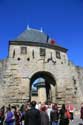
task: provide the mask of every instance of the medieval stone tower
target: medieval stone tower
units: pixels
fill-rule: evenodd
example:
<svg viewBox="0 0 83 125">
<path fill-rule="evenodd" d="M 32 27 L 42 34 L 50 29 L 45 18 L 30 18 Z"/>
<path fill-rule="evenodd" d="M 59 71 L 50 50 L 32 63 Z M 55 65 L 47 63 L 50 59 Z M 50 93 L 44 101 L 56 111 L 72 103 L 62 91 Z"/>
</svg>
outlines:
<svg viewBox="0 0 83 125">
<path fill-rule="evenodd" d="M 28 28 L 30 29 L 27 29 L 16 38 L 16 39 L 9 41 L 9 54 L 7 58 L 1 61 L 0 62 L 0 93 L 1 91 L 0 97 L 1 95 L 0 100 L 1 104 L 16 103 L 22 103 L 28 100 L 31 100 L 36 99 L 36 101 L 49 101 L 56 102 L 60 105 L 64 103 L 69 103 L 71 102 L 75 104 L 81 103 L 83 100 L 83 94 L 82 90 L 83 86 L 83 69 L 74 65 L 74 64 L 69 61 L 67 54 L 67 49 L 64 48 L 56 44 L 48 35 L 41 31 Z M 32 86 L 36 87 L 36 91 L 35 89 L 34 91 Z M 33 83 L 38 79 L 37 84 Z"/>
</svg>

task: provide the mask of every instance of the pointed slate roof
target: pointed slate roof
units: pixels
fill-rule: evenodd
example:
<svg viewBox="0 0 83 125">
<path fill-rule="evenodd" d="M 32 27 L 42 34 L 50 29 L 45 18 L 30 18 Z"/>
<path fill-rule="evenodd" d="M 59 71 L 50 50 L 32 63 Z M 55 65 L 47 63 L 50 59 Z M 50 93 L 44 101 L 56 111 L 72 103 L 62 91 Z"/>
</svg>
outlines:
<svg viewBox="0 0 83 125">
<path fill-rule="evenodd" d="M 47 36 L 44 32 L 42 32 L 39 30 L 37 30 L 29 28 L 30 29 L 27 29 L 18 36 L 15 40 L 16 41 L 27 41 L 34 42 L 47 43 L 48 38 L 48 34 Z"/>
<path fill-rule="evenodd" d="M 29 28 L 27 29 L 23 32 L 15 39 L 9 41 L 9 45 L 26 45 L 35 46 L 39 46 L 46 47 L 54 49 L 65 52 L 67 52 L 67 49 L 62 47 L 58 45 L 57 45 L 56 41 L 51 38 L 41 30 L 31 29 L 33 28 Z"/>
</svg>

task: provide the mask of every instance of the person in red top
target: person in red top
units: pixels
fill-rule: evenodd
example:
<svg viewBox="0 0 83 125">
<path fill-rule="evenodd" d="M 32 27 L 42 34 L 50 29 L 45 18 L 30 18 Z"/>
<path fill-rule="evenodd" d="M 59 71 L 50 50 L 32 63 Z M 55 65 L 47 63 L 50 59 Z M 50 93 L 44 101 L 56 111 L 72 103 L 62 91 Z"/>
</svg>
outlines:
<svg viewBox="0 0 83 125">
<path fill-rule="evenodd" d="M 66 105 L 66 109 L 70 112 L 71 116 L 71 118 L 69 119 L 73 120 L 74 118 L 74 105 L 70 103 Z"/>
</svg>

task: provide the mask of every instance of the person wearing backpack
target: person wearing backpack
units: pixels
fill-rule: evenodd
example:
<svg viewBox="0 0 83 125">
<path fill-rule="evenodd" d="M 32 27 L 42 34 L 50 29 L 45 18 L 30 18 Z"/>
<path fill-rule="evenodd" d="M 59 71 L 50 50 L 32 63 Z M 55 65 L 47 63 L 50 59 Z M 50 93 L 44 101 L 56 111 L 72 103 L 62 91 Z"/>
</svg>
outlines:
<svg viewBox="0 0 83 125">
<path fill-rule="evenodd" d="M 66 111 L 65 104 L 63 104 L 61 109 L 60 110 L 59 114 L 60 120 L 60 121 L 59 125 L 69 125 L 70 113 L 68 111 L 67 109 Z"/>
</svg>

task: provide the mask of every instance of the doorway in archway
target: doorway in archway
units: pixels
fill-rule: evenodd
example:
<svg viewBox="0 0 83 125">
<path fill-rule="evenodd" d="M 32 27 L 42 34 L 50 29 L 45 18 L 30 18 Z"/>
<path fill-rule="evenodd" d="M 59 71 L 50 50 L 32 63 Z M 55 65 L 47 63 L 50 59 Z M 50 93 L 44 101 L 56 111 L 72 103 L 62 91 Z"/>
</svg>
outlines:
<svg viewBox="0 0 83 125">
<path fill-rule="evenodd" d="M 29 96 L 30 100 L 44 101 L 48 102 L 49 101 L 54 102 L 55 99 L 56 101 L 56 82 L 52 74 L 48 72 L 42 71 L 40 72 L 38 72 L 32 75 L 34 76 L 31 77 L 30 86 L 30 94 L 29 92 L 30 95 Z"/>
</svg>

